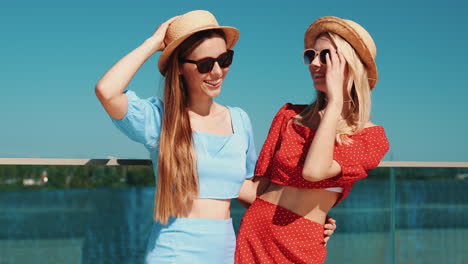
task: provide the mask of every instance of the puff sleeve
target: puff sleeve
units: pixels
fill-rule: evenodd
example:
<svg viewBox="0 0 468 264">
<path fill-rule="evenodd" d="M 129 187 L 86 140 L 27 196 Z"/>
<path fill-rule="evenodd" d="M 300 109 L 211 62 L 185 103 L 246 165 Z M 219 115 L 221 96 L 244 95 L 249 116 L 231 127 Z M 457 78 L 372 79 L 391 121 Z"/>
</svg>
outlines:
<svg viewBox="0 0 468 264">
<path fill-rule="evenodd" d="M 131 139 L 144 145 L 149 150 L 156 148 L 158 144 L 161 129 L 163 109 L 163 103 L 159 98 L 153 97 L 146 99 L 140 99 L 133 91 L 127 90 L 126 93 L 128 100 L 128 109 L 126 114 L 123 119 L 118 120 L 111 117 L 111 119 L 118 129 Z"/>
<path fill-rule="evenodd" d="M 288 103 L 283 105 L 276 114 L 273 120 L 271 125 L 266 139 L 259 154 L 259 155 L 255 170 L 254 175 L 258 177 L 266 176 L 272 159 L 274 154 L 278 147 L 278 143 L 281 132 L 283 125 L 286 109 L 292 104 Z"/>
<path fill-rule="evenodd" d="M 338 175 L 340 183 L 345 184 L 351 184 L 360 179 L 367 177 L 367 171 L 377 167 L 381 160 L 387 152 L 389 148 L 389 143 L 384 131 L 383 127 L 377 126 L 379 127 L 374 127 L 363 130 L 362 132 L 351 137 L 353 142 L 348 145 L 335 146 L 334 153 L 334 160 L 340 164 L 342 172 Z"/>
<path fill-rule="evenodd" d="M 246 112 L 241 109 L 240 108 L 240 113 L 247 140 L 246 159 L 246 179 L 253 177 L 254 173 L 255 166 L 257 161 L 257 155 L 254 143 L 254 138 L 253 131 L 250 119 Z"/>
</svg>

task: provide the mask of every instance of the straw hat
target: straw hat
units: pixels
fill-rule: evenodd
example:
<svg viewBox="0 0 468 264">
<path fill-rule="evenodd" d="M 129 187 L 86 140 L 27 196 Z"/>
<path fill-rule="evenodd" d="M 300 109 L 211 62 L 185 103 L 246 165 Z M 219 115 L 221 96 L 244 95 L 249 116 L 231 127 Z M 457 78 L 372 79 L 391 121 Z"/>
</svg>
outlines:
<svg viewBox="0 0 468 264">
<path fill-rule="evenodd" d="M 195 33 L 205 30 L 212 29 L 220 29 L 226 34 L 226 44 L 228 49 L 231 49 L 237 41 L 239 37 L 239 32 L 235 27 L 219 26 L 219 25 L 214 15 L 207 11 L 203 10 L 196 10 L 184 14 L 179 17 L 170 24 L 167 30 L 164 41 L 166 46 L 159 58 L 158 65 L 160 71 L 164 76 L 166 64 L 173 51 L 185 40 Z"/>
<path fill-rule="evenodd" d="M 373 89 L 378 79 L 377 68 L 375 63 L 376 51 L 375 43 L 369 33 L 360 25 L 353 21 L 331 16 L 326 16 L 318 19 L 310 25 L 305 34 L 304 44 L 306 48 L 313 47 L 315 41 L 318 35 L 324 32 L 332 32 L 344 38 L 356 51 L 367 69 L 370 89 Z"/>
</svg>

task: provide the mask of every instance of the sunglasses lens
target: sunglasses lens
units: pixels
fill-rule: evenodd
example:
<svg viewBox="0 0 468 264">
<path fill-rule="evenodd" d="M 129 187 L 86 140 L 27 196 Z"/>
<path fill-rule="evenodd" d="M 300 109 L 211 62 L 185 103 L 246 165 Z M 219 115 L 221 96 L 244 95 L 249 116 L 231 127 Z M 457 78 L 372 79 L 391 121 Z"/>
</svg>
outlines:
<svg viewBox="0 0 468 264">
<path fill-rule="evenodd" d="M 213 68 L 215 60 L 212 58 L 206 58 L 208 59 L 204 59 L 197 62 L 197 68 L 200 73 L 206 73 L 210 72 Z"/>
<path fill-rule="evenodd" d="M 221 68 L 225 68 L 230 66 L 232 63 L 233 55 L 233 51 L 230 50 L 220 55 L 217 60 Z"/>
<path fill-rule="evenodd" d="M 326 64 L 326 55 L 329 54 L 330 54 L 330 50 L 329 49 L 325 49 L 321 51 L 320 54 L 320 60 L 322 64 Z"/>
<path fill-rule="evenodd" d="M 304 64 L 308 64 L 307 65 L 311 64 L 313 60 L 315 57 L 315 51 L 313 50 L 306 50 L 303 55 L 303 60 Z"/>
</svg>

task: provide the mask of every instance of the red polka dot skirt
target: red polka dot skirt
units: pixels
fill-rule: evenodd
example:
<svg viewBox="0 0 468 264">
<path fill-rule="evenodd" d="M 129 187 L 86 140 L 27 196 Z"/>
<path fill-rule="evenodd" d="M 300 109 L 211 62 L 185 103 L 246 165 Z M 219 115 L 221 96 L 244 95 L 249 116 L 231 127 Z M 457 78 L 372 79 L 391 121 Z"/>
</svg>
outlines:
<svg viewBox="0 0 468 264">
<path fill-rule="evenodd" d="M 235 263 L 240 264 L 254 264 L 252 263 L 272 264 L 295 263 L 293 264 L 308 263 L 324 263 L 326 256 L 326 249 L 324 245 L 324 229 L 323 225 L 312 221 L 284 208 L 261 199 L 257 198 L 247 211 L 243 217 L 237 239 L 235 258 Z"/>
</svg>

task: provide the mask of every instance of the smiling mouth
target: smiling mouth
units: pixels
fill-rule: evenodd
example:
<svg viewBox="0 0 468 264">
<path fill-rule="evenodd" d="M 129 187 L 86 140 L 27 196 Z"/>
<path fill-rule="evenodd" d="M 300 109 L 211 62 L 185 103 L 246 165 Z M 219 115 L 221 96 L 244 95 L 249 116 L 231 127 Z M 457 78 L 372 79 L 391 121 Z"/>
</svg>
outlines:
<svg viewBox="0 0 468 264">
<path fill-rule="evenodd" d="M 321 73 L 313 73 L 312 75 L 313 79 L 323 79 L 325 76 L 325 74 Z"/>
<path fill-rule="evenodd" d="M 203 82 L 213 87 L 216 87 L 220 85 L 222 81 L 222 79 L 219 79 L 215 80 L 206 80 Z"/>
</svg>

